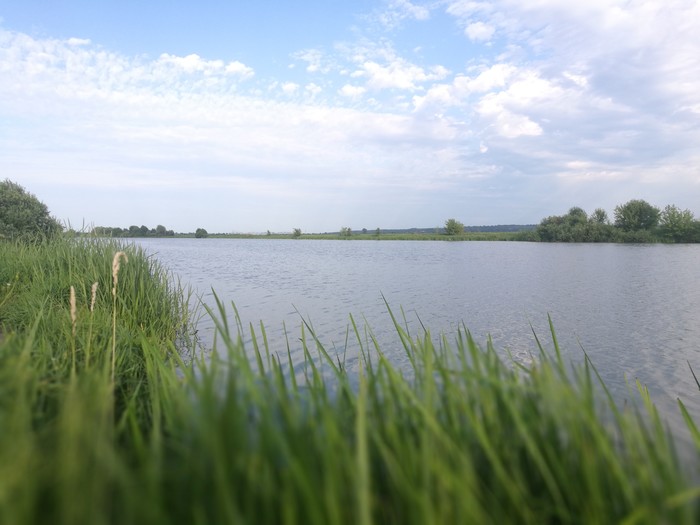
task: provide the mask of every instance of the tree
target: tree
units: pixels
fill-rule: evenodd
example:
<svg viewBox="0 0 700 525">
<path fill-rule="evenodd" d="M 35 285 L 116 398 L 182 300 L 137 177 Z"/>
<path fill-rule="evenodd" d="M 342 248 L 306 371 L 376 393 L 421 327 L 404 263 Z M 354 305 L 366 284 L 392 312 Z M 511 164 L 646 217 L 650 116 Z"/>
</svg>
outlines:
<svg viewBox="0 0 700 525">
<path fill-rule="evenodd" d="M 578 207 L 572 207 L 564 217 L 564 221 L 571 226 L 581 225 L 586 223 L 588 219 L 587 213 L 582 208 Z"/>
<path fill-rule="evenodd" d="M 669 239 L 675 242 L 680 242 L 689 241 L 694 228 L 694 218 L 693 213 L 689 210 L 681 210 L 674 205 L 667 205 L 660 214 L 660 225 L 664 236 Z"/>
<path fill-rule="evenodd" d="M 300 238 L 302 234 L 302 230 L 299 228 L 294 228 L 293 230 L 293 234 L 292 234 L 294 238 Z"/>
<path fill-rule="evenodd" d="M 350 237 L 352 234 L 352 229 L 349 227 L 341 227 L 340 232 L 339 232 L 341 237 Z"/>
<path fill-rule="evenodd" d="M 601 208 L 596 208 L 589 218 L 589 221 L 595 224 L 608 224 L 609 220 L 607 214 L 605 210 Z"/>
<path fill-rule="evenodd" d="M 208 233 L 206 229 L 201 228 L 197 228 L 195 234 L 195 238 L 204 238 L 208 237 Z"/>
<path fill-rule="evenodd" d="M 451 236 L 460 234 L 464 233 L 464 224 L 453 218 L 449 218 L 445 223 L 445 233 Z"/>
<path fill-rule="evenodd" d="M 0 238 L 22 238 L 42 236 L 49 238 L 54 236 L 61 232 L 63 228 L 57 220 L 50 215 L 47 206 L 18 184 L 7 179 L 0 183 Z"/>
<path fill-rule="evenodd" d="M 609 242 L 615 240 L 617 231 L 607 223 L 607 216 L 604 210 L 598 208 L 589 218 L 584 210 L 579 207 L 572 207 L 565 216 L 551 216 L 543 219 L 536 229 L 536 237 L 543 241 L 550 242 Z"/>
<path fill-rule="evenodd" d="M 643 200 L 636 199 L 628 201 L 625 205 L 618 205 L 615 209 L 614 213 L 615 221 L 615 226 L 626 232 L 645 230 L 651 230 L 657 226 L 660 218 L 660 210 L 656 207 Z"/>
<path fill-rule="evenodd" d="M 155 234 L 159 236 L 165 236 L 167 233 L 165 226 L 161 225 L 157 225 L 155 229 Z"/>
</svg>

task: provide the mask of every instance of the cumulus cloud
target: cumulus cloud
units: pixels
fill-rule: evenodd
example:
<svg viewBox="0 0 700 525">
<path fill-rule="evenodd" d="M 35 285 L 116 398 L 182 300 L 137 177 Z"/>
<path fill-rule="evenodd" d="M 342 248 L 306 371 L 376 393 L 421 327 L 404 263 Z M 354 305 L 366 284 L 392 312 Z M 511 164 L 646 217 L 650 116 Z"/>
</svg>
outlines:
<svg viewBox="0 0 700 525">
<path fill-rule="evenodd" d="M 292 58 L 307 63 L 305 70 L 309 73 L 326 73 L 330 71 L 331 65 L 326 60 L 323 52 L 317 49 L 306 49 L 291 54 Z"/>
<path fill-rule="evenodd" d="M 297 84 L 293 82 L 286 82 L 282 84 L 281 88 L 284 93 L 289 95 L 293 94 L 297 92 L 300 86 Z"/>
<path fill-rule="evenodd" d="M 346 84 L 339 89 L 339 94 L 343 96 L 351 99 L 355 99 L 359 98 L 366 93 L 366 88 L 359 86 L 352 85 Z"/>
<path fill-rule="evenodd" d="M 349 176 L 365 185 L 401 184 L 406 187 L 427 184 L 426 173 L 438 178 L 443 170 L 427 169 L 435 159 L 432 149 L 435 143 L 444 143 L 442 165 L 459 162 L 458 149 L 451 154 L 449 144 L 455 137 L 450 121 L 445 120 L 419 126 L 412 116 L 351 109 L 323 104 L 291 103 L 230 90 L 227 85 L 207 84 L 209 77 L 225 82 L 227 64 L 191 55 L 183 57 L 167 54 L 151 62 L 107 53 L 87 45 L 76 48 L 67 42 L 36 40 L 21 34 L 0 33 L 0 63 L 5 67 L 0 88 L 0 115 L 16 119 L 11 148 L 6 137 L 0 136 L 0 166 L 6 163 L 11 152 L 15 172 L 40 173 L 42 162 L 52 165 L 52 175 L 67 183 L 117 187 L 234 187 L 250 192 L 271 192 L 270 186 L 282 195 L 317 188 L 320 180 L 328 187 L 343 183 Z M 367 88 L 346 84 L 338 90 L 339 96 L 354 101 L 361 100 Z M 299 83 L 278 83 L 275 91 L 294 95 L 303 89 Z M 302 91 L 310 95 L 321 93 L 321 86 L 307 82 Z M 34 147 L 45 151 L 41 159 L 30 153 Z"/>
<path fill-rule="evenodd" d="M 495 28 L 488 24 L 479 21 L 468 24 L 465 30 L 465 34 L 473 41 L 490 41 L 495 32 Z"/>
<path fill-rule="evenodd" d="M 311 95 L 313 96 L 317 95 L 323 91 L 321 87 L 314 83 L 310 83 L 305 86 L 305 91 Z"/>
<path fill-rule="evenodd" d="M 443 79 L 450 75 L 450 71 L 442 65 L 434 65 L 427 68 L 416 64 L 398 55 L 391 45 L 384 42 L 377 45 L 366 42 L 362 45 L 357 45 L 343 51 L 355 65 L 356 69 L 348 74 L 353 78 L 361 78 L 366 79 L 366 89 L 371 90 L 385 90 L 390 89 L 412 91 L 423 90 L 426 83 L 438 81 Z"/>
</svg>

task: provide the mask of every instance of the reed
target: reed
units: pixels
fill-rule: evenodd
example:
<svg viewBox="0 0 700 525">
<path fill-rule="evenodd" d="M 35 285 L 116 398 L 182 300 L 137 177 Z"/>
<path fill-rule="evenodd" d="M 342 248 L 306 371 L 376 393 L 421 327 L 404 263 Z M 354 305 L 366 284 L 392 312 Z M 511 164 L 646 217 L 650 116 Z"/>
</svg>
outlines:
<svg viewBox="0 0 700 525">
<path fill-rule="evenodd" d="M 216 351 L 185 362 L 174 342 L 188 327 L 187 296 L 155 262 L 139 250 L 108 242 L 80 242 L 28 247 L 3 244 L 0 254 L 0 283 L 13 283 L 0 297 L 0 325 L 5 335 L 0 353 L 0 523 L 110 524 L 115 523 L 338 523 L 697 523 L 700 517 L 698 476 L 700 431 L 680 400 L 678 404 L 697 447 L 680 463 L 674 442 L 642 384 L 631 385 L 629 404 L 617 405 L 588 357 L 579 367 L 564 362 L 551 324 L 549 352 L 535 335 L 531 363 L 518 363 L 488 342 L 481 347 L 463 325 L 455 334 L 410 336 L 394 313 L 395 337 L 411 368 L 399 371 L 375 340 L 369 327 L 358 326 L 352 317 L 348 337 L 357 340 L 359 355 L 337 355 L 305 321 L 299 334 L 305 359 L 295 363 L 288 348 L 269 348 L 263 325 L 249 328 L 253 345 L 245 347 L 241 320 L 217 299 L 207 310 L 217 328 Z M 130 261 L 114 272 L 115 253 L 126 252 Z"/>
</svg>

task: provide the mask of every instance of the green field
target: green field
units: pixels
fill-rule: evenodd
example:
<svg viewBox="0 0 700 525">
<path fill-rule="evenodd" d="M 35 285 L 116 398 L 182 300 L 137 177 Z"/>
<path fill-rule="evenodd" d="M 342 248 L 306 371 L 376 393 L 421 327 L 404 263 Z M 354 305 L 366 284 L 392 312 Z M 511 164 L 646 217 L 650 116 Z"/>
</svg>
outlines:
<svg viewBox="0 0 700 525">
<path fill-rule="evenodd" d="M 528 366 L 505 358 L 487 342 L 478 346 L 464 326 L 455 334 L 409 336 L 396 318 L 396 340 L 411 366 L 409 374 L 401 374 L 374 341 L 368 328 L 351 323 L 362 353 L 358 361 L 326 350 L 308 326 L 290 337 L 302 339 L 307 359 L 293 368 L 287 348 L 268 348 L 263 325 L 256 327 L 253 347 L 243 348 L 241 325 L 228 326 L 225 304 L 201 313 L 213 316 L 218 328 L 216 349 L 208 359 L 196 358 L 189 298 L 156 261 L 132 245 L 120 256 L 123 246 L 107 241 L 58 239 L 46 244 L 0 243 L 0 524 L 234 523 L 268 524 L 469 523 L 696 523 L 700 520 L 699 431 L 679 401 L 696 449 L 681 464 L 672 439 L 642 384 L 631 387 L 631 402 L 621 407 L 612 400 L 589 359 L 575 368 L 562 361 L 552 329 L 552 354 L 540 348 Z"/>
</svg>

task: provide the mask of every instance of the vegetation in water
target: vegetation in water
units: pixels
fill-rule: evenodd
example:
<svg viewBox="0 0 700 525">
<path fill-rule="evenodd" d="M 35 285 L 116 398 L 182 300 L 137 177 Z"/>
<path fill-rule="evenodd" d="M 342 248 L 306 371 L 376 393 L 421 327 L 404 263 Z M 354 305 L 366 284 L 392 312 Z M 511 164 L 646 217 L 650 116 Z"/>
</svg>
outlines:
<svg viewBox="0 0 700 525">
<path fill-rule="evenodd" d="M 361 348 L 357 357 L 333 353 L 306 323 L 299 334 L 305 359 L 294 363 L 287 348 L 269 348 L 263 325 L 250 328 L 253 345 L 244 347 L 240 321 L 230 327 L 225 305 L 217 301 L 207 312 L 217 324 L 217 349 L 207 358 L 189 355 L 188 295 L 144 251 L 106 241 L 59 240 L 49 243 L 0 242 L 0 523 L 108 524 L 113 523 L 302 523 L 307 524 L 378 523 L 697 523 L 700 518 L 698 471 L 699 431 L 682 403 L 678 403 L 696 447 L 682 467 L 672 440 L 643 385 L 636 385 L 637 401 L 621 407 L 611 398 L 591 362 L 572 368 L 563 361 L 553 330 L 548 346 L 533 337 L 533 360 L 527 364 L 503 357 L 489 342 L 480 348 L 463 326 L 455 335 L 409 334 L 400 318 L 395 318 L 396 340 L 410 369 L 400 372 L 374 340 L 370 329 L 351 322 L 352 336 Z"/>
</svg>

